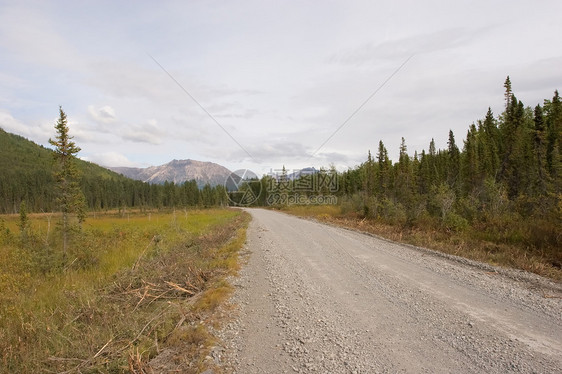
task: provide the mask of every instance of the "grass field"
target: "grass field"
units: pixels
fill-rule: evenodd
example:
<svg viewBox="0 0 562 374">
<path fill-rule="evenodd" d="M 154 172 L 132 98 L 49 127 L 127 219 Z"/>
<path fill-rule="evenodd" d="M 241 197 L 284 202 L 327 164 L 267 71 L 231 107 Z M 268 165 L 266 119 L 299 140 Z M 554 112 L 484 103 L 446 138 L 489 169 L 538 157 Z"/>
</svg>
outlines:
<svg viewBox="0 0 562 374">
<path fill-rule="evenodd" d="M 559 266 L 562 261 L 562 251 L 558 245 L 546 249 L 538 250 L 520 240 L 513 240 L 512 236 L 517 235 L 517 231 L 508 232 L 471 228 L 459 232 L 445 229 L 434 224 L 429 224 L 425 226 L 410 227 L 402 225 L 385 223 L 374 219 L 366 219 L 357 214 L 351 213 L 343 213 L 341 207 L 336 205 L 294 205 L 281 208 L 285 212 L 303 217 L 313 218 L 322 221 L 378 235 L 396 241 L 424 247 L 494 265 L 526 270 L 558 281 L 562 280 L 562 271 Z"/>
<path fill-rule="evenodd" d="M 216 209 L 212 210 L 138 213 L 107 213 L 89 217 L 83 227 L 72 233 L 68 253 L 62 254 L 61 234 L 56 223 L 59 217 L 48 215 L 30 215 L 30 227 L 23 233 L 18 226 L 19 216 L 1 216 L 0 222 L 0 373 L 73 372 L 141 373 L 146 371 L 149 360 L 164 352 L 172 358 L 161 364 L 167 370 L 177 368 L 187 372 L 197 372 L 213 364 L 204 360 L 213 339 L 205 327 L 208 323 L 219 323 L 214 312 L 231 290 L 223 277 L 237 270 L 237 251 L 245 243 L 245 231 L 249 218 L 247 214 L 236 210 Z"/>
</svg>

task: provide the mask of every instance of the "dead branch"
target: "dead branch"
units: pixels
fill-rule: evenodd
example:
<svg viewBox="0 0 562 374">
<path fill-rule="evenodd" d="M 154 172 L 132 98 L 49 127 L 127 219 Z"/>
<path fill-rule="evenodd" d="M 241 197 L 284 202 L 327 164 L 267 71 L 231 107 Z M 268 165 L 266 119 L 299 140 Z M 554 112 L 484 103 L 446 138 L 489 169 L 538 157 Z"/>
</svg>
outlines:
<svg viewBox="0 0 562 374">
<path fill-rule="evenodd" d="M 92 360 L 99 356 L 106 347 L 113 341 L 113 337 L 111 337 L 109 341 L 90 359 Z"/>
<path fill-rule="evenodd" d="M 195 292 L 188 290 L 182 287 L 175 283 L 167 281 L 164 282 L 173 288 L 179 291 L 181 291 L 190 295 L 194 295 L 195 293 Z"/>
</svg>

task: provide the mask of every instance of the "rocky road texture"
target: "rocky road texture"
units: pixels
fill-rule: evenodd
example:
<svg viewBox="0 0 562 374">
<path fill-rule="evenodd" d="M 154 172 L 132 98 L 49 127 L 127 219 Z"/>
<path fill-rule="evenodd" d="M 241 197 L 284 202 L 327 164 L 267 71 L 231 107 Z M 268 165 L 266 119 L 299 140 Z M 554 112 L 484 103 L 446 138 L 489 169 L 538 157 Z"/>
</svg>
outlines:
<svg viewBox="0 0 562 374">
<path fill-rule="evenodd" d="M 237 305 L 237 311 L 231 322 L 218 334 L 224 344 L 214 349 L 212 358 L 228 372 L 239 373 L 496 373 L 561 373 L 562 366 L 562 286 L 531 274 L 512 270 L 504 270 L 424 249 L 398 244 L 368 235 L 301 219 L 278 212 L 249 208 L 253 218 L 248 231 L 246 262 L 239 277 L 231 280 L 236 289 L 232 302 Z"/>
</svg>

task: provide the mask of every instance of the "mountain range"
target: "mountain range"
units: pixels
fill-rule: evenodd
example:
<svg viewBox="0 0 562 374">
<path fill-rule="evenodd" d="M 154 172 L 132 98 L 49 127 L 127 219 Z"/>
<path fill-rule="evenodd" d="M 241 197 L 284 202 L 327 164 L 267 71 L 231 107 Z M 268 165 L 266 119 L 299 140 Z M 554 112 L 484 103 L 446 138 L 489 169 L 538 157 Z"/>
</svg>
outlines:
<svg viewBox="0 0 562 374">
<path fill-rule="evenodd" d="M 191 180 L 195 180 L 200 188 L 207 184 L 214 186 L 223 184 L 231 173 L 231 171 L 225 167 L 215 163 L 192 160 L 174 160 L 170 162 L 159 166 L 151 166 L 146 168 L 124 167 L 109 167 L 109 169 L 132 179 L 150 183 L 161 184 L 167 181 L 179 184 Z"/>
</svg>

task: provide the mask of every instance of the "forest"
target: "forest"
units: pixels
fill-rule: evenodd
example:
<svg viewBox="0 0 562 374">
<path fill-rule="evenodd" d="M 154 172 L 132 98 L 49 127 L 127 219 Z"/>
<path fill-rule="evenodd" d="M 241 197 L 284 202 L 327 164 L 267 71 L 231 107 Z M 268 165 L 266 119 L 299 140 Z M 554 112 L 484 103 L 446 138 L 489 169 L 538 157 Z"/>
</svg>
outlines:
<svg viewBox="0 0 562 374">
<path fill-rule="evenodd" d="M 162 184 L 151 184 L 130 179 L 92 163 L 77 159 L 77 165 L 81 175 L 79 183 L 85 198 L 88 210 L 95 211 L 124 208 L 173 207 L 199 206 L 206 207 L 226 204 L 226 196 L 222 186 L 198 188 L 196 181 L 190 181 L 180 184 L 169 182 Z M 55 180 L 53 173 L 53 151 L 30 141 L 20 136 L 8 133 L 0 129 L 0 201 L 0 214 L 18 213 L 21 202 L 25 201 L 28 212 L 50 212 L 57 211 Z"/>
<path fill-rule="evenodd" d="M 505 81 L 505 111 L 496 118 L 489 108 L 484 118 L 469 126 L 465 139 L 459 145 L 452 131 L 448 135 L 448 149 L 437 150 L 433 138 L 427 149 L 410 157 L 403 137 L 399 152 L 399 160 L 393 164 L 383 143 L 379 142 L 375 158 L 369 151 L 367 160 L 357 168 L 344 172 L 340 179 L 341 195 L 356 199 L 364 215 L 402 223 L 413 223 L 427 216 L 439 218 L 446 225 L 453 229 L 461 228 L 465 225 L 488 219 L 499 214 L 512 214 L 521 218 L 545 220 L 553 223 L 561 219 L 562 177 L 561 149 L 562 137 L 562 104 L 557 90 L 552 98 L 533 108 L 527 107 L 512 93 L 509 77 Z"/>
</svg>

